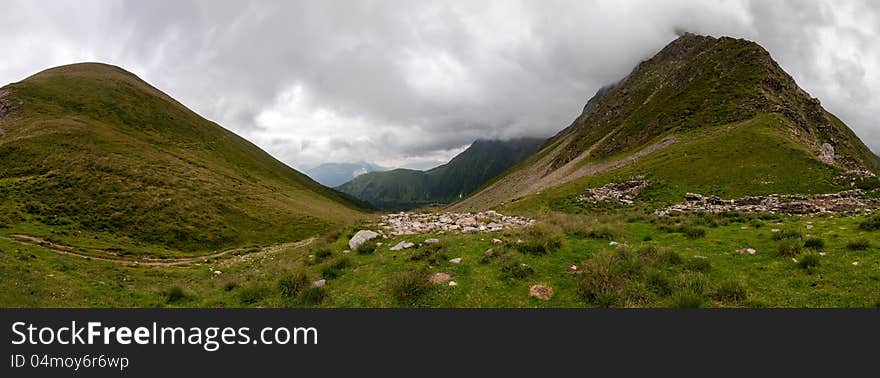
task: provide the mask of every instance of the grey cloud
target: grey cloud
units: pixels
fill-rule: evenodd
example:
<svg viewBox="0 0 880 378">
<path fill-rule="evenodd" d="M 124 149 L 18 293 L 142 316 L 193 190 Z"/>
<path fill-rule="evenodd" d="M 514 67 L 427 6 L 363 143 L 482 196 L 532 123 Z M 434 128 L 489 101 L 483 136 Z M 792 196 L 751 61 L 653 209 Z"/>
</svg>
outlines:
<svg viewBox="0 0 880 378">
<path fill-rule="evenodd" d="M 166 91 L 201 114 L 244 136 L 294 167 L 330 161 L 373 161 L 390 165 L 443 159 L 478 138 L 551 135 L 569 124 L 597 88 L 622 78 L 640 61 L 649 57 L 683 31 L 750 38 L 764 45 L 803 86 L 857 131 L 875 151 L 880 150 L 880 133 L 873 117 L 880 109 L 880 31 L 880 4 L 869 1 L 643 1 L 379 1 L 157 1 L 35 2 L 25 1 L 6 2 L 0 21 L 9 32 L 0 37 L 0 43 L 17 51 L 0 73 L 0 81 L 13 82 L 37 70 L 75 60 L 98 60 L 121 65 Z M 854 56 L 829 50 L 828 44 L 840 43 L 862 52 Z M 852 8 L 858 11 L 858 23 L 845 20 Z"/>
</svg>

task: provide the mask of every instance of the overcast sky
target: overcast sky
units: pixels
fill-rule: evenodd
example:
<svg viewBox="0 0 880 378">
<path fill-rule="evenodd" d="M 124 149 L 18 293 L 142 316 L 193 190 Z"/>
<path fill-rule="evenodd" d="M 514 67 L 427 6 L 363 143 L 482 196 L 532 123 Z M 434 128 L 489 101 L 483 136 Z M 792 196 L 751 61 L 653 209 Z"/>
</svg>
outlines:
<svg viewBox="0 0 880 378">
<path fill-rule="evenodd" d="M 0 85 L 17 81 L 48 67 L 84 61 L 98 61 L 118 65 L 142 77 L 202 115 L 243 136 L 294 167 L 302 168 L 324 162 L 370 161 L 386 166 L 428 166 L 447 160 L 477 138 L 505 138 L 519 136 L 550 136 L 568 125 L 600 86 L 616 81 L 676 37 L 676 28 L 701 34 L 738 36 L 761 42 L 798 83 L 853 128 L 876 153 L 880 147 L 880 1 L 624 1 L 351 1 L 62 1 L 0 0 L 0 47 Z"/>
</svg>

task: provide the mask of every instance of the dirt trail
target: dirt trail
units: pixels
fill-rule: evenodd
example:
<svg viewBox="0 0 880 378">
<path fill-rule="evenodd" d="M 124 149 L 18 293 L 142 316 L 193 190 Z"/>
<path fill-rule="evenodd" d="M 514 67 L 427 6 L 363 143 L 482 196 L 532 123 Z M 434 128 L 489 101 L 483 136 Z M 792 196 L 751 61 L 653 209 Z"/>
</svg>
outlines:
<svg viewBox="0 0 880 378">
<path fill-rule="evenodd" d="M 42 237 L 20 234 L 14 234 L 4 239 L 22 244 L 38 246 L 60 254 L 128 265 L 161 266 L 177 266 L 195 263 L 249 249 L 243 247 L 235 248 L 199 256 L 168 258 L 161 259 L 157 258 L 144 258 L 138 259 L 119 256 L 112 250 L 108 250 L 92 248 L 83 248 L 52 242 Z M 298 248 L 311 244 L 315 239 L 315 237 L 299 241 L 260 248 L 258 251 L 247 254 L 247 256 L 253 256 L 276 252 L 290 248 Z M 93 252 L 109 254 L 104 256 L 94 255 L 82 252 L 83 250 Z"/>
</svg>

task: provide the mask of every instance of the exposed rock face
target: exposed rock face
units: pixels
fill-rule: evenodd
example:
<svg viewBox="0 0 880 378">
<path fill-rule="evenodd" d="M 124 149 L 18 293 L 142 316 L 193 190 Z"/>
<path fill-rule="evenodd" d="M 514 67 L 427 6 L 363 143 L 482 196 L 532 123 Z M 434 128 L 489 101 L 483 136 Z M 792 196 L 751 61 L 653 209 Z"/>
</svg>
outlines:
<svg viewBox="0 0 880 378">
<path fill-rule="evenodd" d="M 578 199 L 587 202 L 615 202 L 625 204 L 632 204 L 635 197 L 645 188 L 649 185 L 649 182 L 644 180 L 634 180 L 621 183 L 610 183 L 598 188 L 587 189 Z"/>
<path fill-rule="evenodd" d="M 350 240 L 348 244 L 350 249 L 353 250 L 357 249 L 360 245 L 379 236 L 379 233 L 369 230 L 359 230 Z"/>
<path fill-rule="evenodd" d="M 705 197 L 699 194 L 689 193 L 685 195 L 686 203 L 674 205 L 662 210 L 656 210 L 655 215 L 671 215 L 688 212 L 709 212 L 713 213 L 724 212 L 773 213 L 801 214 L 839 212 L 856 212 L 880 209 L 880 200 L 865 197 L 863 191 L 857 189 L 835 193 L 815 195 L 809 198 L 801 195 L 788 195 L 750 196 L 732 200 L 725 200 L 718 197 Z"/>
<path fill-rule="evenodd" d="M 529 296 L 535 298 L 545 301 L 548 301 L 551 297 L 554 291 L 550 287 L 542 285 L 534 285 L 530 287 Z"/>
<path fill-rule="evenodd" d="M 391 236 L 402 235 L 422 234 L 442 231 L 447 232 L 453 232 L 472 233 L 501 231 L 505 228 L 523 227 L 533 224 L 535 220 L 513 216 L 506 216 L 494 211 L 488 211 L 475 214 L 465 213 L 419 214 L 401 212 L 383 216 L 379 225 L 386 232 Z"/>
<path fill-rule="evenodd" d="M 831 144 L 827 143 L 823 143 L 820 148 L 819 160 L 828 164 L 833 164 L 835 161 L 835 152 L 834 148 Z"/>
</svg>

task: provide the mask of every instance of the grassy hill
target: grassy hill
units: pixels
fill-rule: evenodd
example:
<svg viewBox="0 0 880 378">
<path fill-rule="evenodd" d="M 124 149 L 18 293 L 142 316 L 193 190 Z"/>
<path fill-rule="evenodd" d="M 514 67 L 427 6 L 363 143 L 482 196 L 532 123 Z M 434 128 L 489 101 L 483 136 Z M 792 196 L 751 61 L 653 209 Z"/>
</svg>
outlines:
<svg viewBox="0 0 880 378">
<path fill-rule="evenodd" d="M 444 165 L 425 171 L 399 169 L 383 172 L 374 172 L 361 175 L 336 189 L 383 209 L 396 210 L 410 209 L 426 205 L 450 203 L 469 193 L 497 175 L 531 155 L 540 147 L 544 140 L 535 138 L 519 138 L 505 141 L 493 140 L 477 140 L 467 149 Z"/>
<path fill-rule="evenodd" d="M 88 63 L 52 68 L 0 89 L 4 110 L 0 115 L 0 215 L 6 233 L 22 232 L 82 244 L 110 243 L 148 249 L 196 252 L 253 244 L 266 244 L 305 238 L 358 218 L 362 211 L 338 193 L 324 187 L 278 161 L 254 145 L 199 115 L 125 70 L 104 64 Z"/>
<path fill-rule="evenodd" d="M 734 195 L 780 193 L 813 193 L 850 187 L 852 180 L 839 177 L 850 171 L 880 173 L 880 161 L 845 124 L 821 107 L 820 102 L 801 89 L 761 46 L 749 41 L 725 37 L 717 38 L 687 34 L 672 42 L 650 59 L 639 64 L 632 73 L 619 82 L 601 89 L 586 105 L 582 114 L 568 127 L 552 138 L 536 154 L 451 208 L 471 210 L 503 206 L 522 208 L 548 207 L 552 201 L 562 201 L 587 187 L 636 175 L 645 175 L 662 185 L 665 200 L 678 199 L 687 191 L 700 191 L 707 194 Z M 524 199 L 529 205 L 510 205 Z"/>
</svg>

